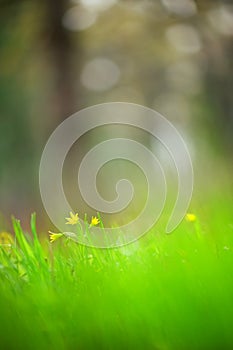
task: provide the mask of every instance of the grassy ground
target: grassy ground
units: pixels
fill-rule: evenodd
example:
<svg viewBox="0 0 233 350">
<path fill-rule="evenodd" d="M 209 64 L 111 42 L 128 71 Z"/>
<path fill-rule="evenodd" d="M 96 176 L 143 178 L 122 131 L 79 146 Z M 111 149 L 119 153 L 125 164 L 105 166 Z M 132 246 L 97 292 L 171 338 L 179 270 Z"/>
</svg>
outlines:
<svg viewBox="0 0 233 350">
<path fill-rule="evenodd" d="M 41 243 L 37 238 L 34 215 L 31 222 L 31 236 L 23 232 L 18 221 L 13 221 L 17 244 L 10 247 L 2 246 L 0 253 L 0 297 L 1 349 L 164 349 L 233 349 L 233 221 L 230 210 L 232 203 L 228 194 L 228 201 L 223 194 L 213 200 L 196 207 L 197 221 L 193 223 L 184 221 L 172 235 L 159 234 L 159 227 L 153 230 L 137 242 L 121 249 L 99 250 L 82 246 L 62 238 L 52 244 L 47 241 Z"/>
</svg>

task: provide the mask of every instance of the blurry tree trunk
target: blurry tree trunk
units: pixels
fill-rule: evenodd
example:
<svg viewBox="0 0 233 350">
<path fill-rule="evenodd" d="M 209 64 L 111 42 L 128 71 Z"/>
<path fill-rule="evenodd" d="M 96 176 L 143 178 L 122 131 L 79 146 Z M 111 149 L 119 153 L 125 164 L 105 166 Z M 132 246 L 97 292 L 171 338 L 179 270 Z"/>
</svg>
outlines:
<svg viewBox="0 0 233 350">
<path fill-rule="evenodd" d="M 228 151 L 232 152 L 233 148 L 233 141 L 232 137 L 233 131 L 233 102 L 232 98 L 233 82 L 233 62 L 232 58 L 233 54 L 233 42 L 231 37 L 221 40 L 215 40 L 209 41 L 208 50 L 208 67 L 206 77 L 206 90 L 212 110 L 214 114 L 213 117 L 215 118 L 214 123 L 217 124 L 218 136 L 222 146 L 225 146 Z"/>
<path fill-rule="evenodd" d="M 69 4 L 67 0 L 47 0 L 47 19 L 49 43 L 49 51 L 51 62 L 54 86 L 52 101 L 52 112 L 58 121 L 62 121 L 77 110 L 78 106 L 76 99 L 76 93 L 75 88 L 78 88 L 75 80 L 79 80 L 74 78 L 74 73 L 72 62 L 72 57 L 74 53 L 73 43 L 70 32 L 62 25 L 62 19 L 66 10 L 67 10 Z M 78 34 L 75 34 L 75 42 L 76 50 L 78 44 L 78 53 L 80 51 Z M 75 71 L 79 65 L 76 58 L 75 65 Z M 80 58 L 80 53 L 77 57 Z"/>
</svg>

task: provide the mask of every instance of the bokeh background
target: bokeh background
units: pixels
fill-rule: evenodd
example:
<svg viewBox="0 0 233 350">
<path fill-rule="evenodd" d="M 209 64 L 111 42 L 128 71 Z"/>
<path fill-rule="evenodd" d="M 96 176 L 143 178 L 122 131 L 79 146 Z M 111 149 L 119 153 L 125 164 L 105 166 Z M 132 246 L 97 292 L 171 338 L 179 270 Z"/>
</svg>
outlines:
<svg viewBox="0 0 233 350">
<path fill-rule="evenodd" d="M 23 225 L 27 227 L 31 212 L 36 211 L 42 228 L 46 216 L 39 196 L 38 171 L 41 153 L 50 134 L 65 118 L 83 108 L 103 102 L 120 101 L 138 103 L 157 110 L 165 116 L 179 129 L 190 148 L 194 162 L 196 177 L 205 189 L 209 186 L 210 192 L 217 182 L 231 181 L 233 134 L 233 8 L 232 1 L 215 0 L 58 0 L 35 1 L 24 0 L 0 0 L 0 120 L 1 126 L 0 149 L 0 211 L 7 223 L 12 213 L 23 221 Z M 194 196 L 201 192 L 197 187 Z M 1 218 L 1 226 L 7 225 Z"/>
</svg>

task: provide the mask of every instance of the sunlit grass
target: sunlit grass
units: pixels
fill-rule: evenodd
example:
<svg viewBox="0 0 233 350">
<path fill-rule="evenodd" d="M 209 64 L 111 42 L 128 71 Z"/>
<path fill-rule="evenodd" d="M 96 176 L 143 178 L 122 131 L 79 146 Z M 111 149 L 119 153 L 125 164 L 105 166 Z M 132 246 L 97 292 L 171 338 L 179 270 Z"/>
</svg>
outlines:
<svg viewBox="0 0 233 350">
<path fill-rule="evenodd" d="M 24 233 L 18 220 L 12 220 L 16 239 L 1 245 L 0 256 L 0 278 L 1 282 L 0 299 L 1 349 L 165 349 L 232 349 L 233 344 L 232 322 L 233 318 L 233 221 L 230 211 L 231 204 L 229 200 L 225 203 L 218 198 L 215 203 L 194 208 L 195 220 L 186 220 L 170 235 L 165 235 L 159 226 L 137 242 L 118 249 L 97 249 L 80 245 L 65 237 L 60 237 L 52 243 L 38 239 L 34 214 L 31 220 L 31 234 Z"/>
</svg>

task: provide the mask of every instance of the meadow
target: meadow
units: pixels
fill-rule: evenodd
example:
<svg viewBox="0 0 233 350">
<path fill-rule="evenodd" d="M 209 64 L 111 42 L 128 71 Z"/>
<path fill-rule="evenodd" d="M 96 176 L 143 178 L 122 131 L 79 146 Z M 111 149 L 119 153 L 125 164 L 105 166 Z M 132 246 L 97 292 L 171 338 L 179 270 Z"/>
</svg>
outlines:
<svg viewBox="0 0 233 350">
<path fill-rule="evenodd" d="M 18 220 L 13 219 L 14 239 L 6 236 L 0 252 L 0 277 L 1 281 L 0 298 L 1 349 L 162 349 L 233 349 L 233 334 L 232 330 L 233 318 L 233 238 L 232 199 L 228 191 L 220 191 L 205 201 L 193 203 L 192 211 L 195 215 L 195 221 L 184 220 L 172 234 L 166 235 L 158 225 L 137 242 L 117 249 L 97 249 L 80 245 L 64 237 L 59 238 L 53 243 L 49 242 L 49 234 L 44 238 L 36 233 L 36 217 L 34 213 L 31 218 L 31 233 L 24 232 Z"/>
<path fill-rule="evenodd" d="M 1 0 L 0 5 L 0 212 L 0 350 L 233 350 L 233 97 L 233 0 L 55 0 L 37 1 Z M 104 228 L 114 227 L 121 232 L 121 226 L 139 215 L 147 197 L 153 198 L 139 221 L 126 233 L 135 238 L 147 220 L 157 213 L 159 198 L 164 198 L 165 209 L 158 222 L 144 236 L 132 243 L 119 248 L 97 248 L 85 246 L 73 240 L 62 232 L 69 207 L 83 219 L 87 215 L 89 225 L 91 217 L 99 210 Z M 182 221 L 171 234 L 165 233 L 179 189 L 186 204 L 193 186 L 193 196 Z M 122 179 L 128 179 L 135 191 L 135 202 L 126 182 Z M 192 187 L 192 171 L 187 149 L 193 164 L 194 182 Z M 78 220 L 75 214 L 70 221 L 71 226 Z"/>
</svg>

